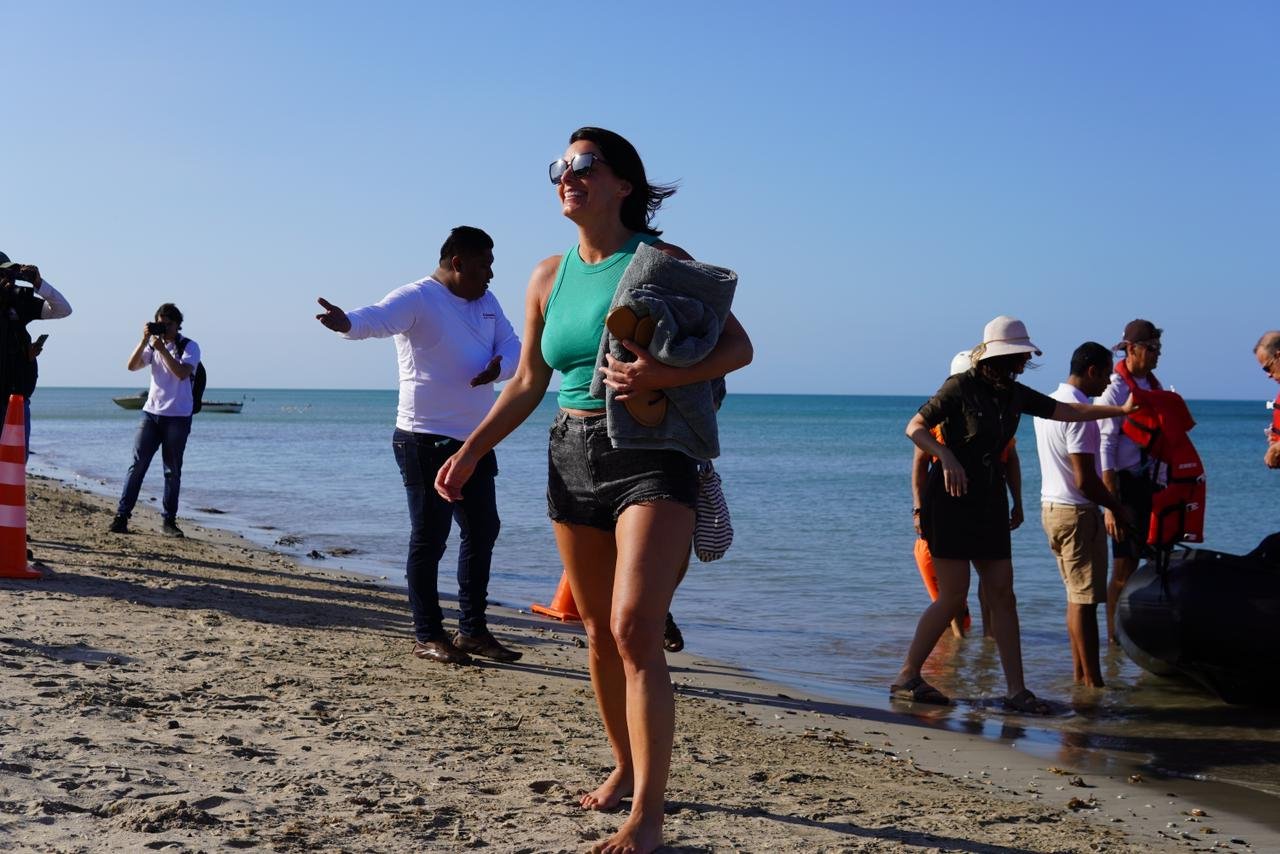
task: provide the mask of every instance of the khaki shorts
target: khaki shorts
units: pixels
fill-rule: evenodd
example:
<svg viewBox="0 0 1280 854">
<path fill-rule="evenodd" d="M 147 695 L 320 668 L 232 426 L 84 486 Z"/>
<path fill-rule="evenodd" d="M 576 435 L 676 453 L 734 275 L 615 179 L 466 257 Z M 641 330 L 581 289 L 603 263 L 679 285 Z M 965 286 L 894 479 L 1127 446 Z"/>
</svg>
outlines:
<svg viewBox="0 0 1280 854">
<path fill-rule="evenodd" d="M 1106 602 L 1107 556 L 1107 539 L 1102 512 L 1094 505 L 1068 505 L 1046 502 L 1042 507 L 1042 523 L 1052 550 L 1055 554 L 1069 604 L 1097 604 Z"/>
</svg>

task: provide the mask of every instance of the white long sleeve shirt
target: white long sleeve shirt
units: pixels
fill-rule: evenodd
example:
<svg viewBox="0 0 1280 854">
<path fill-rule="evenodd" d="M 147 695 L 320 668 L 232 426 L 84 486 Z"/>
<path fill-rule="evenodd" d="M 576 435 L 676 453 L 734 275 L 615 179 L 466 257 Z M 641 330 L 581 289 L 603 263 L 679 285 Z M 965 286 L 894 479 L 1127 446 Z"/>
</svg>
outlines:
<svg viewBox="0 0 1280 854">
<path fill-rule="evenodd" d="M 471 387 L 470 380 L 483 371 L 494 356 L 502 356 L 499 381 L 513 377 L 519 360 L 520 342 L 496 298 L 489 291 L 473 302 L 453 295 L 445 285 L 430 277 L 395 289 L 377 304 L 347 312 L 352 328 L 343 336 L 352 339 L 395 337 L 399 374 L 399 393 L 396 426 L 404 431 L 442 435 L 463 441 L 479 425 L 495 401 L 492 383 Z"/>
<path fill-rule="evenodd" d="M 1141 464 L 1141 449 L 1122 432 L 1123 417 L 1099 420 L 1101 439 L 1101 467 L 1103 471 L 1121 471 L 1137 469 Z M 1096 400 L 1097 404 L 1123 406 L 1130 396 L 1129 387 L 1119 374 L 1113 373 L 1108 387 Z M 1149 390 L 1153 387 L 1148 378 L 1144 377 L 1133 378 L 1140 389 Z"/>
<path fill-rule="evenodd" d="M 45 304 L 42 308 L 40 319 L 57 319 L 64 318 L 70 315 L 72 311 L 70 304 L 48 281 L 41 278 L 40 287 L 35 291 L 36 295 L 44 300 Z"/>
</svg>

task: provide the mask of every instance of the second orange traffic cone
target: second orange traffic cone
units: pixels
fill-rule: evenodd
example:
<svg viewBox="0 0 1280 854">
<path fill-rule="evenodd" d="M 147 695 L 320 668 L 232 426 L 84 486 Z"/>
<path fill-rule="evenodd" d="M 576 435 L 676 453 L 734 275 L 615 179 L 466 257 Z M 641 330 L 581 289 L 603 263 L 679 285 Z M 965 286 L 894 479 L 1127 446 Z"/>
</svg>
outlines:
<svg viewBox="0 0 1280 854">
<path fill-rule="evenodd" d="M 566 573 L 563 573 L 550 606 L 533 603 L 530 608 L 533 612 L 564 621 L 581 621 L 569 584 Z"/>
<path fill-rule="evenodd" d="M 0 433 L 0 578 L 37 579 L 43 575 L 27 563 L 26 523 L 24 398 L 19 394 L 10 395 L 2 433 Z"/>
</svg>

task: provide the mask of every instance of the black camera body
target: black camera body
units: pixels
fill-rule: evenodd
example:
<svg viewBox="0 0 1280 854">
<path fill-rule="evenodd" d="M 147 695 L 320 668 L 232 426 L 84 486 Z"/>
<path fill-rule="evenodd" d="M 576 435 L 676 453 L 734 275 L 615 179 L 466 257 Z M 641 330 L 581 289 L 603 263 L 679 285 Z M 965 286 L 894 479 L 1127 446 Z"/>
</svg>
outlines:
<svg viewBox="0 0 1280 854">
<path fill-rule="evenodd" d="M 167 331 L 169 325 L 165 322 L 148 322 L 147 327 L 147 331 L 149 335 L 163 336 Z"/>
</svg>

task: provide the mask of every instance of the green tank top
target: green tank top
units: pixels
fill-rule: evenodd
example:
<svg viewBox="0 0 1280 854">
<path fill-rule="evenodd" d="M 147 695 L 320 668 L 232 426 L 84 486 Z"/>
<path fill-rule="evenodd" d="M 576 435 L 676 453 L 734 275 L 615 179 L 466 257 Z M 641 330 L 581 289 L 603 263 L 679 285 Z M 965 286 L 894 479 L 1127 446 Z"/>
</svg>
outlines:
<svg viewBox="0 0 1280 854">
<path fill-rule="evenodd" d="M 589 391 L 604 329 L 604 319 L 623 273 L 640 243 L 651 244 L 658 240 L 655 236 L 637 233 L 617 252 L 597 264 L 588 264 L 582 261 L 576 244 L 562 256 L 552 291 L 545 310 L 541 346 L 544 359 L 550 367 L 563 374 L 557 402 L 562 409 L 603 410 L 605 401 L 591 396 Z"/>
</svg>

